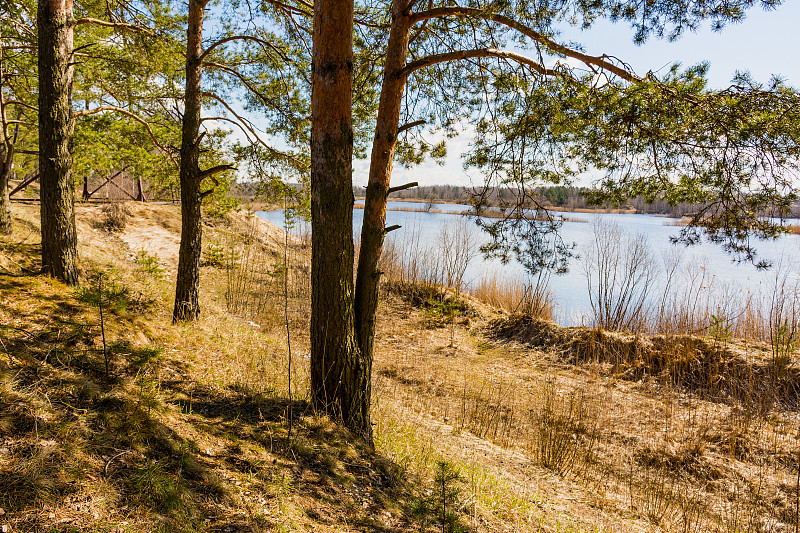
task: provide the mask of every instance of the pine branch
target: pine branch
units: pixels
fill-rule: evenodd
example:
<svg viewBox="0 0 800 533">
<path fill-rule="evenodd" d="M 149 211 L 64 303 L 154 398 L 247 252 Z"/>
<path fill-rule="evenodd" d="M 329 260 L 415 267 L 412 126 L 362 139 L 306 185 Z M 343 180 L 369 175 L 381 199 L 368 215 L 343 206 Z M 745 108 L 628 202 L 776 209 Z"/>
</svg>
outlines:
<svg viewBox="0 0 800 533">
<path fill-rule="evenodd" d="M 19 101 L 11 100 L 13 101 L 9 101 L 5 102 L 5 105 L 14 105 L 16 106 L 25 108 L 38 112 L 38 107 L 34 106 Z"/>
<path fill-rule="evenodd" d="M 208 92 L 203 92 L 204 96 L 214 99 L 224 107 L 236 118 L 238 122 L 232 120 L 224 117 L 219 118 L 238 125 L 240 129 L 247 130 L 255 139 L 257 143 L 261 145 L 272 154 L 276 156 L 290 161 L 298 168 L 304 166 L 302 162 L 290 154 L 278 150 L 268 145 L 258 134 L 248 120 L 236 113 L 226 101 L 214 93 Z"/>
<path fill-rule="evenodd" d="M 225 38 L 215 42 L 206 48 L 205 52 L 202 52 L 198 59 L 202 62 L 203 59 L 215 49 L 219 46 L 232 41 L 243 40 L 250 40 L 262 45 L 264 47 L 275 48 L 271 44 L 264 40 L 254 36 L 244 35 L 238 35 Z"/>
<path fill-rule="evenodd" d="M 538 62 L 520 54 L 507 51 L 488 48 L 483 49 L 462 50 L 423 57 L 406 65 L 406 66 L 395 73 L 398 78 L 406 77 L 413 72 L 425 67 L 444 62 L 462 60 L 480 57 L 492 57 L 509 59 L 528 66 L 532 69 L 540 74 L 547 76 L 553 76 L 559 74 L 559 71 L 547 68 Z"/>
<path fill-rule="evenodd" d="M 73 26 L 76 27 L 85 24 L 90 24 L 98 26 L 114 28 L 115 29 L 121 29 L 153 35 L 152 31 L 143 27 L 125 23 L 112 22 L 93 18 L 85 17 L 75 20 Z"/>
<path fill-rule="evenodd" d="M 307 12 L 297 7 L 289 5 L 279 1 L 275 0 L 265 0 L 265 3 L 269 4 L 280 9 L 282 9 L 294 14 L 299 14 L 311 18 L 313 17 L 313 4 L 306 2 L 302 0 L 297 0 L 297 3 L 306 8 Z"/>
<path fill-rule="evenodd" d="M 155 145 L 170 158 L 177 167 L 178 164 L 171 152 L 158 141 L 149 123 L 145 120 L 132 112 L 116 106 L 104 105 L 93 109 L 81 111 L 75 113 L 76 118 L 87 116 L 107 111 L 115 112 L 126 116 L 138 122 L 144 126 L 148 132 Z"/>
<path fill-rule="evenodd" d="M 435 18 L 454 16 L 470 16 L 499 23 L 519 32 L 544 46 L 553 53 L 576 59 L 587 65 L 595 66 L 608 71 L 629 82 L 640 82 L 644 80 L 631 72 L 609 61 L 607 56 L 592 56 L 567 47 L 558 43 L 541 33 L 515 20 L 503 15 L 474 8 L 458 7 L 433 8 L 432 9 L 414 14 L 411 18 L 411 23 L 413 24 Z"/>
</svg>

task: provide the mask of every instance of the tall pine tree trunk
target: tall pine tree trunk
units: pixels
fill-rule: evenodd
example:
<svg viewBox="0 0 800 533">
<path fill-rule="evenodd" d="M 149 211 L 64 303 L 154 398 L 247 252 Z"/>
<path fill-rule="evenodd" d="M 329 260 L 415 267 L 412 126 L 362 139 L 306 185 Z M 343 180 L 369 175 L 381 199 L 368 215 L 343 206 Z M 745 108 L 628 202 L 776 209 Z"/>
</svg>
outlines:
<svg viewBox="0 0 800 533">
<path fill-rule="evenodd" d="M 406 79 L 395 74 L 405 66 L 410 32 L 410 23 L 406 0 L 394 0 L 392 19 L 372 153 L 363 220 L 355 298 L 356 328 L 363 359 L 371 371 L 380 273 L 378 267 L 385 235 L 385 223 L 387 200 L 399 125 L 400 110 Z"/>
<path fill-rule="evenodd" d="M 73 13 L 72 0 L 39 0 L 37 17 L 38 37 L 39 117 L 39 159 L 41 211 L 42 253 L 42 272 L 70 284 L 77 284 L 77 239 L 75 221 L 73 167 L 73 138 L 74 120 L 72 106 L 73 60 Z"/>
<path fill-rule="evenodd" d="M 199 157 L 199 136 L 201 101 L 201 85 L 202 67 L 201 63 L 204 1 L 190 0 L 187 34 L 186 83 L 180 154 L 180 177 L 182 224 L 173 321 L 194 321 L 199 313 L 199 275 L 202 244 L 201 203 Z"/>
<path fill-rule="evenodd" d="M 311 324 L 311 376 L 312 402 L 315 409 L 340 419 L 353 431 L 371 439 L 371 426 L 369 413 L 371 369 L 361 358 L 354 328 L 354 311 L 352 213 L 354 200 L 352 189 L 352 161 L 353 139 L 352 114 L 353 54 L 352 48 L 353 18 L 353 0 L 316 0 L 314 10 L 312 85 L 312 135 L 311 140 L 312 186 L 312 301 Z"/>
</svg>

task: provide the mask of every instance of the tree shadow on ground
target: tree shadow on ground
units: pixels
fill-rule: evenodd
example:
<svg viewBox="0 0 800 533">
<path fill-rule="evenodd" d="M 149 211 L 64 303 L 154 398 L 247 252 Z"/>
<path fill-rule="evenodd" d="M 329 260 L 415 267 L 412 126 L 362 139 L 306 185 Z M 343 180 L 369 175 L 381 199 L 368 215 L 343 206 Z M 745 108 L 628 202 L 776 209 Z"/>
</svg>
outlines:
<svg viewBox="0 0 800 533">
<path fill-rule="evenodd" d="M 291 487 L 292 495 L 302 501 L 308 519 L 321 525 L 333 526 L 349 523 L 368 531 L 399 532 L 413 530 L 410 510 L 414 498 L 410 484 L 401 468 L 375 451 L 363 441 L 324 417 L 315 416 L 307 402 L 276 396 L 249 393 L 230 388 L 219 390 L 193 382 L 182 381 L 165 384 L 172 396 L 168 401 L 177 406 L 194 425 L 229 442 L 224 451 L 215 455 L 221 457 L 228 468 L 256 480 L 255 484 L 268 494 L 280 493 L 283 487 Z"/>
</svg>

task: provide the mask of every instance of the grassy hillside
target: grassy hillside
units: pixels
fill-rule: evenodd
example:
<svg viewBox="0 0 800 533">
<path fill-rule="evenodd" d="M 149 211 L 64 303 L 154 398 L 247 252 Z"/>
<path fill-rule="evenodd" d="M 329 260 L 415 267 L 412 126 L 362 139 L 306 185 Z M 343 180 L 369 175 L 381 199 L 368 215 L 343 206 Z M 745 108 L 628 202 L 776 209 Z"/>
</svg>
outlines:
<svg viewBox="0 0 800 533">
<path fill-rule="evenodd" d="M 777 366 L 764 346 L 720 337 L 643 337 L 555 325 L 509 314 L 439 288 L 387 281 L 379 314 L 374 380 L 375 450 L 371 449 L 328 420 L 311 412 L 307 405 L 309 250 L 306 243 L 242 212 L 205 222 L 201 320 L 193 325 L 170 325 L 170 315 L 180 216 L 176 206 L 128 205 L 124 208 L 78 207 L 82 286 L 72 289 L 38 275 L 38 214 L 34 206 L 14 205 L 15 235 L 0 241 L 0 525 L 10 531 L 682 531 L 797 531 L 799 469 L 796 355 Z"/>
</svg>

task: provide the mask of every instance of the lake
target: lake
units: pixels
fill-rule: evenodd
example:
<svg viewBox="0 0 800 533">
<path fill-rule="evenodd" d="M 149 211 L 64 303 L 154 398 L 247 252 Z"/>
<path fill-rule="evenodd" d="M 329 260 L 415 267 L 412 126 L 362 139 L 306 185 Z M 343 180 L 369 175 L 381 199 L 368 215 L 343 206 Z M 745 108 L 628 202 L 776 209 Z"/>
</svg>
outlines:
<svg viewBox="0 0 800 533">
<path fill-rule="evenodd" d="M 760 257 L 774 263 L 773 268 L 761 272 L 750 264 L 736 262 L 717 245 L 706 241 L 691 247 L 670 243 L 670 237 L 678 235 L 682 228 L 667 224 L 675 223 L 675 219 L 643 214 L 569 213 L 562 214 L 570 220 L 564 222 L 560 232 L 565 243 L 576 243 L 575 251 L 580 256 L 586 256 L 594 235 L 594 220 L 616 223 L 628 235 L 643 235 L 650 248 L 654 261 L 661 266 L 664 254 L 669 255 L 671 250 L 676 250 L 681 257 L 680 276 L 675 279 L 679 289 L 688 289 L 705 292 L 714 305 L 728 308 L 749 298 L 768 299 L 775 287 L 776 275 L 791 269 L 790 280 L 796 280 L 797 268 L 800 264 L 800 236 L 786 235 L 776 240 L 753 240 Z M 414 241 L 422 248 L 435 248 L 444 228 L 466 218 L 446 213 L 468 211 L 470 206 L 450 204 L 435 204 L 432 208 L 443 212 L 396 211 L 391 209 L 421 209 L 427 204 L 414 202 L 389 202 L 386 226 L 397 224 L 403 226 L 386 237 L 407 248 Z M 572 258 L 567 274 L 551 276 L 550 287 L 556 306 L 556 321 L 565 326 L 590 323 L 591 309 L 583 257 Z M 483 276 L 497 274 L 505 278 L 526 278 L 526 273 L 520 264 L 513 262 L 504 265 L 497 259 L 483 259 L 478 252 L 468 266 L 465 278 L 466 284 L 473 284 Z M 474 218 L 469 218 L 469 223 L 458 226 L 459 231 L 468 231 L 473 241 L 480 244 L 488 240 L 482 230 L 475 225 Z M 280 227 L 284 225 L 283 211 L 262 212 L 256 214 Z M 354 236 L 360 237 L 363 209 L 354 209 Z M 302 223 L 293 228 L 292 233 L 308 232 L 310 224 Z"/>
</svg>

